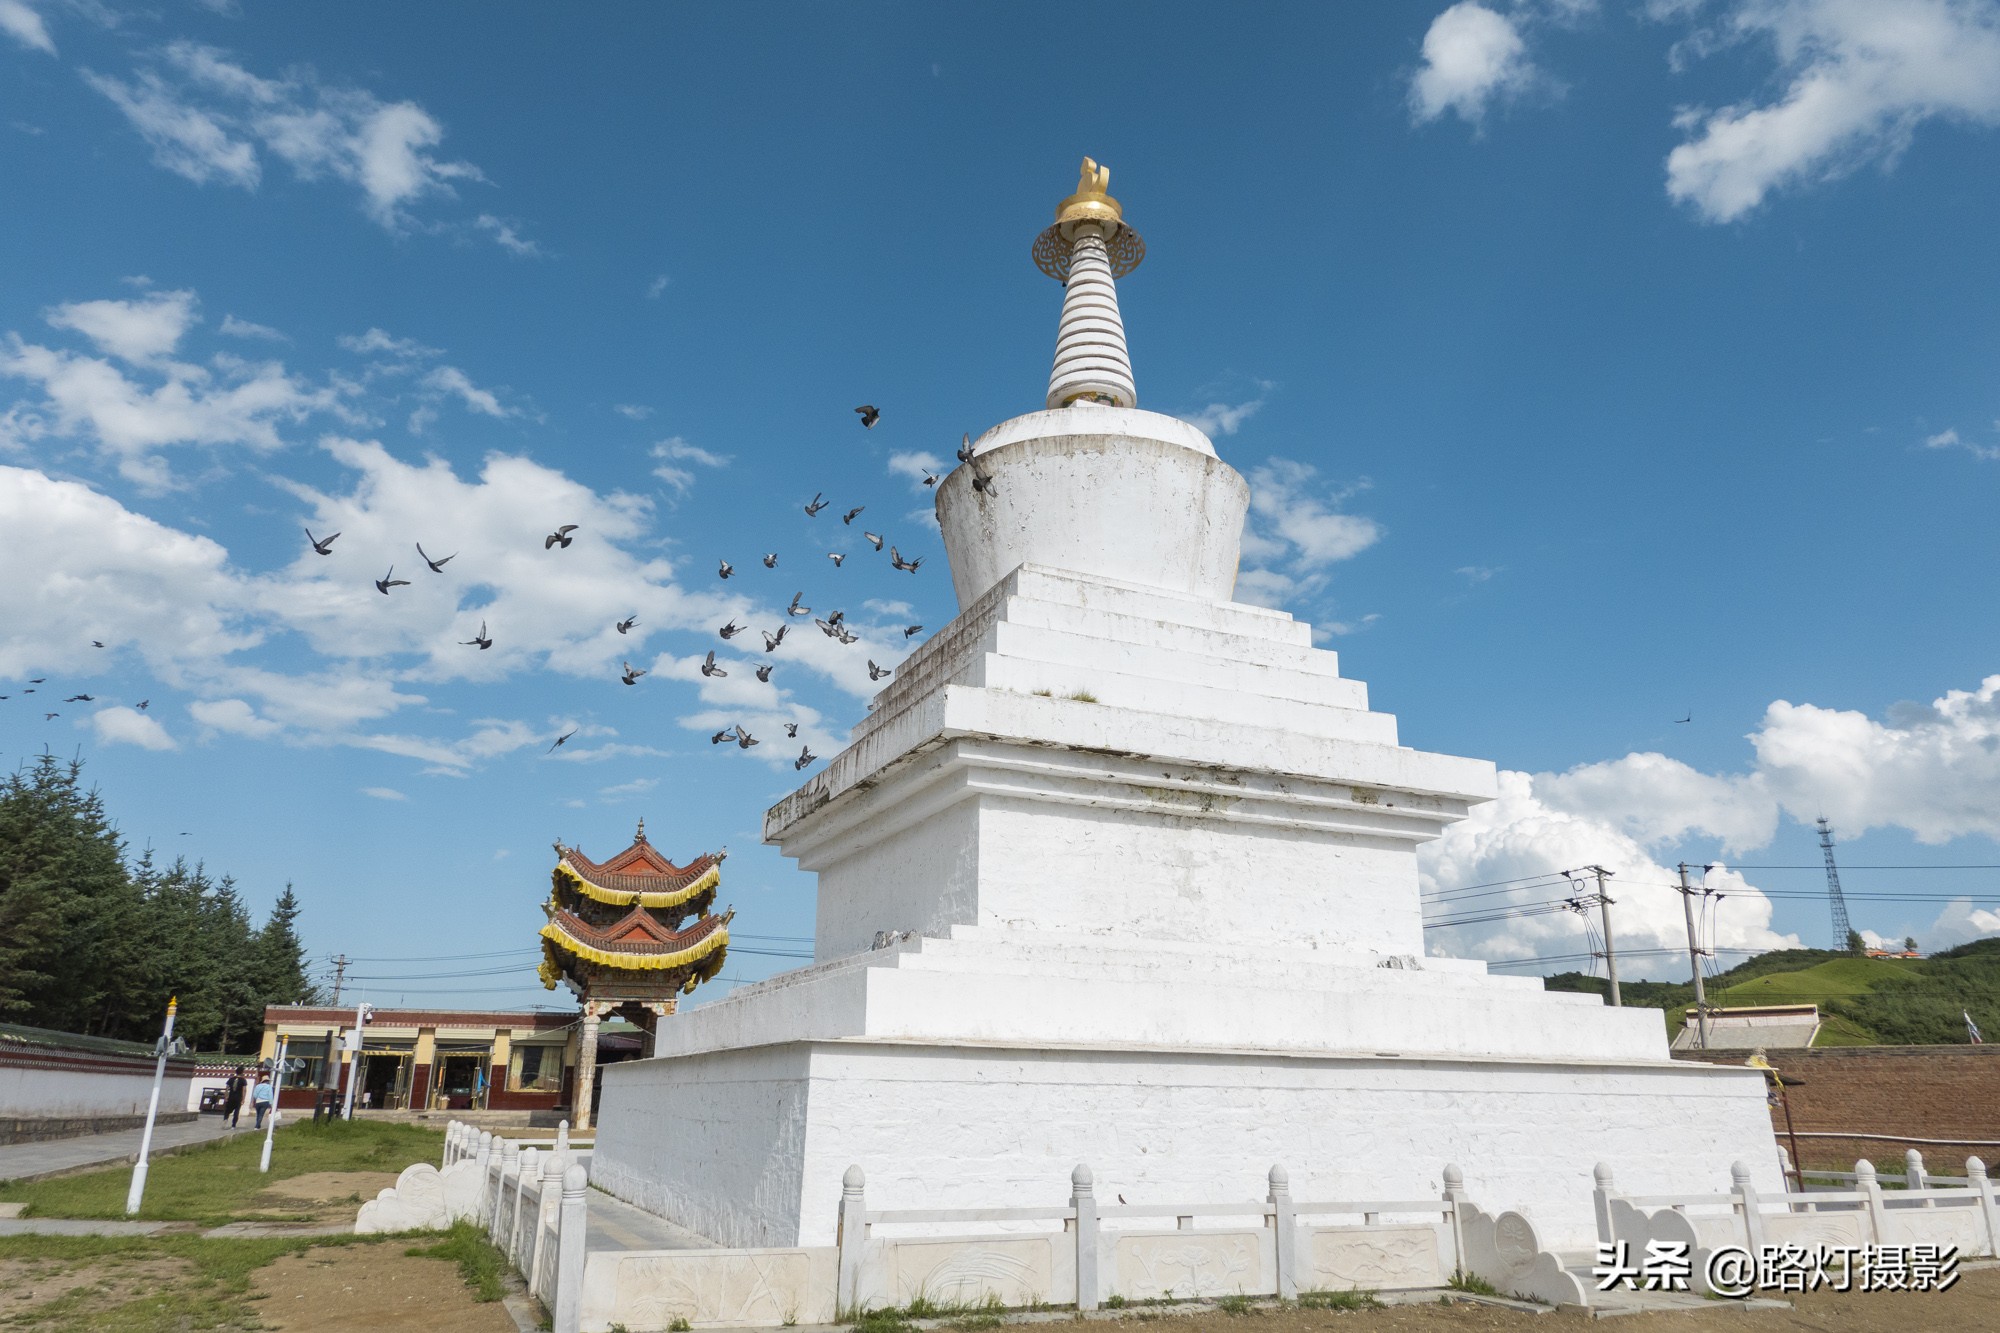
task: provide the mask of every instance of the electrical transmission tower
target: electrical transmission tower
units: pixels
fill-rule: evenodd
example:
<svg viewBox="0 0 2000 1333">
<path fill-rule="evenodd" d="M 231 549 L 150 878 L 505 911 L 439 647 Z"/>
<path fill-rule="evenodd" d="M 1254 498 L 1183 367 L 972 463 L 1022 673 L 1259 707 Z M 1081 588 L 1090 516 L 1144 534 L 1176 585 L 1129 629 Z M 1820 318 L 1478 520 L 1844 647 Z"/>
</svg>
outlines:
<svg viewBox="0 0 2000 1333">
<path fill-rule="evenodd" d="M 1848 950 L 1852 931 L 1840 883 L 1834 852 L 1833 832 L 1828 820 L 1822 816 L 1817 821 L 1819 840 L 1825 862 L 1834 938 L 1833 949 L 1840 951 Z"/>
</svg>

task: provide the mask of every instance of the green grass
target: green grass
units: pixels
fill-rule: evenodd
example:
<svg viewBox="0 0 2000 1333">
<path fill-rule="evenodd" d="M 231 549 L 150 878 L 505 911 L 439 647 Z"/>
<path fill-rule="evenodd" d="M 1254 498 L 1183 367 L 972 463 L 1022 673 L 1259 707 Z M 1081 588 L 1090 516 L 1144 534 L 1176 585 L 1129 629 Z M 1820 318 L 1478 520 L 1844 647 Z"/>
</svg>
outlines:
<svg viewBox="0 0 2000 1333">
<path fill-rule="evenodd" d="M 457 1263 L 461 1277 L 480 1302 L 494 1302 L 502 1299 L 505 1294 L 502 1278 L 508 1266 L 502 1252 L 489 1242 L 483 1229 L 468 1221 L 458 1221 L 435 1243 L 413 1246 L 406 1250 L 408 1256 L 449 1260 Z"/>
<path fill-rule="evenodd" d="M 1254 1308 L 1251 1299 L 1244 1295 L 1236 1294 L 1219 1298 L 1216 1303 L 1216 1307 L 1220 1312 L 1232 1316 L 1241 1316 L 1250 1314 Z"/>
<path fill-rule="evenodd" d="M 1456 1271 L 1447 1284 L 1450 1289 L 1471 1294 L 1498 1297 L 1502 1295 L 1492 1283 L 1474 1274 L 1462 1271 Z"/>
<path fill-rule="evenodd" d="M 140 1218 L 222 1224 L 256 1210 L 252 1200 L 275 1180 L 308 1173 L 360 1171 L 397 1172 L 415 1162 L 440 1159 L 442 1132 L 411 1125 L 338 1121 L 315 1123 L 303 1121 L 277 1130 L 270 1174 L 257 1171 L 264 1135 L 248 1132 L 152 1160 Z M 122 1166 L 39 1181 L 0 1183 L 0 1201 L 28 1203 L 27 1216 L 96 1219 L 122 1219 L 132 1167 Z M 269 1220 L 277 1220 L 278 1214 L 257 1213 Z"/>
<path fill-rule="evenodd" d="M 1340 1291 L 1312 1291 L 1299 1293 L 1297 1303 L 1300 1308 L 1316 1310 L 1355 1311 L 1381 1308 L 1382 1304 L 1372 1293 L 1358 1290 Z"/>
<path fill-rule="evenodd" d="M 118 1236 L 0 1236 L 0 1263 L 34 1264 L 72 1269 L 88 1267 L 112 1278 L 123 1267 L 166 1260 L 181 1267 L 181 1274 L 150 1280 L 145 1295 L 106 1308 L 103 1286 L 87 1286 L 20 1312 L 0 1308 L 0 1321 L 9 1326 L 63 1330 L 87 1328 L 97 1333 L 183 1333 L 188 1330 L 260 1328 L 250 1287 L 253 1273 L 282 1256 L 316 1247 L 382 1243 L 382 1237 L 271 1238 L 212 1240 L 195 1235 Z"/>
</svg>

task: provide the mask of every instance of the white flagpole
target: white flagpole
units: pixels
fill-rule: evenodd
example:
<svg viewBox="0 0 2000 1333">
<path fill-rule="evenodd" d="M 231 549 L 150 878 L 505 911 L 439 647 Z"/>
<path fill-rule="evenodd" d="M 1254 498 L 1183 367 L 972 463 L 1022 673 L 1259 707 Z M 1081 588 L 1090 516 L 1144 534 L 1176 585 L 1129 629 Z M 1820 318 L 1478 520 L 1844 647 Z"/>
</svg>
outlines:
<svg viewBox="0 0 2000 1333">
<path fill-rule="evenodd" d="M 177 997 L 171 997 L 167 1007 L 165 1023 L 158 1047 L 155 1073 L 137 1161 L 134 1167 L 125 1207 L 126 1215 L 136 1214 L 141 1206 L 149 1168 L 148 1160 L 158 1108 L 166 1063 L 172 1046 L 172 1036 L 177 1008 Z"/>
</svg>

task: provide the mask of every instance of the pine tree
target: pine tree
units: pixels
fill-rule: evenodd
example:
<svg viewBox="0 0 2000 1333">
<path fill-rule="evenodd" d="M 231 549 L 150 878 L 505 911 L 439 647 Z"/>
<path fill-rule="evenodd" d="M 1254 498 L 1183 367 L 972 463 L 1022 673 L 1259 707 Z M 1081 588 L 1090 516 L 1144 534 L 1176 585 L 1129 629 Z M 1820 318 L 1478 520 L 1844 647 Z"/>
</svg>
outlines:
<svg viewBox="0 0 2000 1333">
<path fill-rule="evenodd" d="M 298 935 L 296 923 L 301 910 L 292 885 L 288 881 L 255 941 L 256 975 L 261 1005 L 314 1004 L 322 998 L 308 976 L 305 949 Z"/>
</svg>

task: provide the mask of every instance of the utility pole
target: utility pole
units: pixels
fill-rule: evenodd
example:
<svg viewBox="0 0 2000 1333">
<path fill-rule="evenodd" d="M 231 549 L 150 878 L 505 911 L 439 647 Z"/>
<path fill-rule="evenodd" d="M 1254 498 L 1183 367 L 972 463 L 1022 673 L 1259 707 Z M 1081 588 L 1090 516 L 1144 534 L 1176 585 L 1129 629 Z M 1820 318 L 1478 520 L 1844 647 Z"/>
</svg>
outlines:
<svg viewBox="0 0 2000 1333">
<path fill-rule="evenodd" d="M 1708 1030 L 1704 982 L 1700 965 L 1701 950 L 1698 944 L 1692 902 L 1694 891 L 1689 883 L 1687 863 L 1680 863 L 1678 867 L 1680 881 L 1679 890 L 1683 898 L 1698 1025 L 1698 1049 L 1708 1049 Z"/>
<path fill-rule="evenodd" d="M 1609 985 L 1610 1003 L 1612 1007 L 1622 1007 L 1620 989 L 1615 962 L 1615 952 L 1609 908 L 1613 902 L 1605 892 L 1606 881 L 1613 873 L 1597 864 L 1588 868 L 1595 873 L 1598 883 L 1598 893 Z"/>
<path fill-rule="evenodd" d="M 332 960 L 336 967 L 336 974 L 333 985 L 332 1006 L 339 1007 L 344 980 L 344 972 L 350 960 L 343 954 L 334 956 Z"/>
<path fill-rule="evenodd" d="M 365 1003 L 357 1004 L 355 1023 L 351 1036 L 352 1043 L 342 1119 L 351 1120 L 356 1097 L 357 1085 L 360 1079 L 365 1041 L 365 1025 L 372 1016 L 372 1008 Z"/>
</svg>

